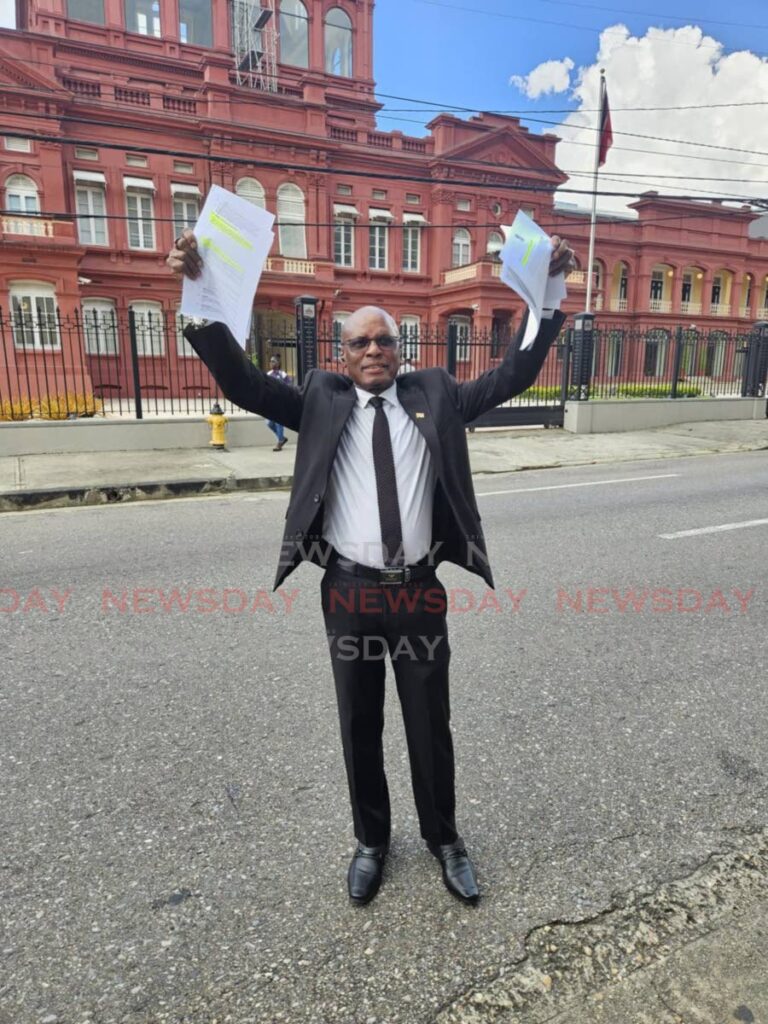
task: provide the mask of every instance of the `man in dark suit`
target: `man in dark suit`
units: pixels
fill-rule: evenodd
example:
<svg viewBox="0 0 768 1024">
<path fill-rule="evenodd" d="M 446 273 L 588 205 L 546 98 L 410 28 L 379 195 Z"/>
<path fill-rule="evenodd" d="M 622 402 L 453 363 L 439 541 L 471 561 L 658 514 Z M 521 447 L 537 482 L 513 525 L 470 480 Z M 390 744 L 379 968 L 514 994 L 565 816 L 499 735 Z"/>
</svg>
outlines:
<svg viewBox="0 0 768 1024">
<path fill-rule="evenodd" d="M 275 589 L 303 559 L 323 566 L 322 605 L 331 656 L 357 847 L 347 872 L 351 900 L 366 904 L 378 892 L 390 836 L 390 806 L 382 750 L 385 654 L 391 659 L 404 718 L 413 787 L 422 836 L 441 865 L 446 888 L 465 902 L 476 903 L 479 893 L 475 871 L 455 824 L 454 766 L 448 687 L 449 648 L 446 624 L 447 595 L 434 570 L 441 561 L 451 561 L 493 583 L 471 478 L 465 425 L 532 385 L 565 317 L 549 310 L 530 349 L 520 351 L 524 323 L 499 365 L 471 381 L 459 383 L 442 368 L 434 367 L 399 375 L 399 338 L 396 324 L 387 312 L 371 306 L 356 310 L 344 324 L 341 341 L 348 376 L 315 368 L 299 388 L 269 376 L 253 366 L 224 324 L 188 326 L 184 334 L 214 376 L 224 395 L 241 408 L 280 422 L 299 434 L 294 474 Z M 187 229 L 168 256 L 168 264 L 177 275 L 198 276 L 202 264 L 193 233 Z M 575 261 L 566 242 L 554 238 L 550 274 L 570 269 Z"/>
</svg>

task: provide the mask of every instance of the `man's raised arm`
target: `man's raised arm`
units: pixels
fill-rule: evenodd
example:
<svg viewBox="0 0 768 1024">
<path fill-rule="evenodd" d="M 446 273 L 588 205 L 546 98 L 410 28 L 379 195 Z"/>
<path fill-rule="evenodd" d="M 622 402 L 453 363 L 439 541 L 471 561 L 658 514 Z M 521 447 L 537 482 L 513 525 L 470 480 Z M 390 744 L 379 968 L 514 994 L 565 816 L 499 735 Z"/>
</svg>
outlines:
<svg viewBox="0 0 768 1024">
<path fill-rule="evenodd" d="M 465 423 L 470 423 L 484 413 L 526 390 L 535 382 L 552 343 L 557 337 L 566 316 L 557 310 L 544 311 L 537 335 L 531 347 L 523 351 L 519 349 L 524 336 L 528 315 L 527 309 L 522 323 L 499 365 L 471 381 L 455 384 L 454 399 Z M 552 239 L 553 249 L 549 268 L 550 277 L 562 272 L 567 273 L 576 265 L 575 257 L 567 242 L 554 235 Z"/>
<path fill-rule="evenodd" d="M 295 431 L 299 432 L 303 403 L 303 395 L 300 389 L 276 377 L 269 376 L 252 364 L 227 327 L 223 323 L 211 322 L 204 326 L 186 325 L 184 335 L 210 371 L 225 397 L 244 410 L 254 412 L 282 424 Z M 202 271 L 202 260 L 194 234 L 190 229 L 185 229 L 168 255 L 166 263 L 180 280 L 185 276 L 196 279 Z"/>
</svg>

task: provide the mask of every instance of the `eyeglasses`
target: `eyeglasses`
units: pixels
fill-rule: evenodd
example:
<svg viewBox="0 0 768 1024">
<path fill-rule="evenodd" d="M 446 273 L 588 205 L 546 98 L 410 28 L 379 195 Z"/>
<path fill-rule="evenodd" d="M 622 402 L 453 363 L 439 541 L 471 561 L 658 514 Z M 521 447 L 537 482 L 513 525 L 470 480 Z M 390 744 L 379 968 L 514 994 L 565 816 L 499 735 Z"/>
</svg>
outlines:
<svg viewBox="0 0 768 1024">
<path fill-rule="evenodd" d="M 362 352 L 366 350 L 373 341 L 378 347 L 382 349 L 389 350 L 395 349 L 399 345 L 400 341 L 399 337 L 388 335 L 382 335 L 375 338 L 370 338 L 362 337 L 346 341 L 345 344 L 352 352 Z"/>
</svg>

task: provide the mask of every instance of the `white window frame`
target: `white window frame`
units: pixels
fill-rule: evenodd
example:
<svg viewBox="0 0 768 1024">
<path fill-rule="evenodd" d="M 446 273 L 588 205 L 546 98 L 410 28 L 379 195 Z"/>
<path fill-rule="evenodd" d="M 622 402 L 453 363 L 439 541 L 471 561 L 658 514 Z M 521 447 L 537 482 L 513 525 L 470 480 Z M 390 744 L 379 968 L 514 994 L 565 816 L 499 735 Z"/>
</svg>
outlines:
<svg viewBox="0 0 768 1024">
<path fill-rule="evenodd" d="M 254 205 L 262 208 L 266 208 L 266 199 L 264 187 L 257 179 L 250 177 L 242 177 L 236 182 L 235 189 L 236 194 Z"/>
<path fill-rule="evenodd" d="M 84 349 L 86 354 L 96 356 L 117 356 L 119 352 L 116 303 L 112 299 L 88 298 L 82 301 L 82 314 Z"/>
<path fill-rule="evenodd" d="M 386 272 L 388 268 L 389 232 L 388 223 L 384 221 L 373 221 L 369 225 L 368 266 L 371 271 Z"/>
<path fill-rule="evenodd" d="M 193 318 L 188 317 L 181 313 L 179 308 L 177 308 L 176 315 L 176 336 L 177 354 L 179 358 L 199 358 L 197 353 L 183 334 L 183 329 Z"/>
<path fill-rule="evenodd" d="M 457 362 L 465 362 L 469 360 L 472 329 L 472 321 L 471 317 L 464 315 L 457 315 L 449 317 L 449 327 L 455 326 L 457 330 L 456 359 Z"/>
<path fill-rule="evenodd" d="M 40 216 L 40 209 L 39 190 L 34 180 L 27 175 L 21 174 L 12 174 L 7 177 L 4 184 L 5 199 L 4 208 L 10 213 L 21 216 Z M 12 197 L 18 198 L 18 208 L 13 208 Z"/>
<path fill-rule="evenodd" d="M 300 187 L 291 182 L 285 182 L 278 187 L 277 194 L 277 212 L 280 255 L 290 259 L 307 260 L 306 231 L 306 198 Z"/>
<path fill-rule="evenodd" d="M 420 357 L 419 349 L 420 345 L 421 323 L 419 315 L 405 314 L 400 317 L 399 331 L 401 340 L 401 362 L 405 357 L 409 357 L 414 361 L 418 361 Z"/>
<path fill-rule="evenodd" d="M 166 349 L 165 340 L 165 320 L 161 303 L 148 300 L 137 300 L 130 303 L 129 310 L 134 313 L 134 318 L 136 333 L 137 353 L 139 357 L 164 357 Z"/>
<path fill-rule="evenodd" d="M 463 198 L 465 199 L 458 199 L 456 203 L 456 210 L 462 212 L 471 212 L 471 200 Z"/>
<path fill-rule="evenodd" d="M 339 361 L 342 353 L 341 331 L 345 322 L 351 314 L 348 312 L 339 311 L 334 313 L 332 318 L 333 332 L 332 359 Z"/>
<path fill-rule="evenodd" d="M 347 268 L 354 267 L 355 253 L 355 221 L 353 217 L 347 217 L 337 216 L 334 221 L 334 265 Z"/>
<path fill-rule="evenodd" d="M 402 268 L 404 272 L 413 273 L 420 273 L 421 249 L 421 227 L 416 224 L 405 224 L 402 229 L 403 247 L 403 253 Z"/>
<path fill-rule="evenodd" d="M 54 286 L 44 282 L 30 281 L 10 282 L 9 292 L 14 348 L 24 351 L 61 351 L 61 342 L 58 323 L 56 297 Z M 20 308 L 23 301 L 27 300 L 27 309 Z"/>
<path fill-rule="evenodd" d="M 154 194 L 150 188 L 142 189 L 135 187 L 128 187 L 125 192 L 127 219 L 128 247 L 133 250 L 140 251 L 152 251 L 156 249 L 154 217 Z M 136 227 L 138 244 L 133 244 L 131 236 L 131 229 L 134 225 Z M 136 205 L 132 212 L 132 203 Z M 141 208 L 146 204 L 145 209 Z"/>
<path fill-rule="evenodd" d="M 486 253 L 490 255 L 494 255 L 498 256 L 504 245 L 504 237 L 502 233 L 498 231 L 493 231 L 489 234 L 486 246 Z"/>
<path fill-rule="evenodd" d="M 31 152 L 31 139 L 18 136 L 6 136 L 4 140 L 4 147 L 6 151 L 29 153 Z"/>
<path fill-rule="evenodd" d="M 188 192 L 177 191 L 172 194 L 174 238 L 179 238 L 185 228 L 193 228 L 199 216 L 200 206 L 199 197 L 193 189 Z"/>
<path fill-rule="evenodd" d="M 453 233 L 452 240 L 452 253 L 451 268 L 457 268 L 471 264 L 472 260 L 472 244 L 470 232 L 465 228 L 456 228 Z"/>
<path fill-rule="evenodd" d="M 78 237 L 81 244 L 92 246 L 108 246 L 109 240 L 108 223 L 106 217 L 106 187 L 97 183 L 75 182 L 75 192 L 78 230 Z M 102 211 L 97 210 L 94 201 L 97 196 L 102 200 Z M 84 202 L 86 209 L 81 211 L 81 202 Z M 97 238 L 99 233 L 103 235 L 102 239 Z"/>
</svg>

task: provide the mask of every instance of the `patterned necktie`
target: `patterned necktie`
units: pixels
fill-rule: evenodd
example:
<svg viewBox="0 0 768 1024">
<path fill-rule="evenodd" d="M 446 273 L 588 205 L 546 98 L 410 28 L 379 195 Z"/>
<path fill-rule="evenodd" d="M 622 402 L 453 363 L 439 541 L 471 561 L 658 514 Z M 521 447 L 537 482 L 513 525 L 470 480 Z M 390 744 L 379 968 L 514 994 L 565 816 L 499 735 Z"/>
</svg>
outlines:
<svg viewBox="0 0 768 1024">
<path fill-rule="evenodd" d="M 377 490 L 380 523 L 385 565 L 403 565 L 402 544 L 402 530 L 396 484 L 396 476 L 388 421 L 383 406 L 383 399 L 378 395 L 368 401 L 375 409 L 372 444 Z"/>
</svg>

